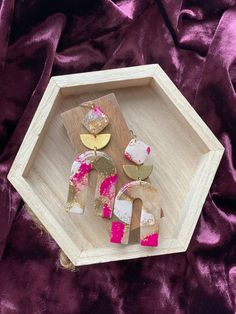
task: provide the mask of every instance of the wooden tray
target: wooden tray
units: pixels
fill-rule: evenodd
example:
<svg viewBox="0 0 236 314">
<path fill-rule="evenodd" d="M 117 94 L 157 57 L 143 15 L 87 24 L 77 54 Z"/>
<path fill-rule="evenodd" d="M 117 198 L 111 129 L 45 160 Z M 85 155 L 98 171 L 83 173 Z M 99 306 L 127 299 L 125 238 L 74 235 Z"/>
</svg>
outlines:
<svg viewBox="0 0 236 314">
<path fill-rule="evenodd" d="M 149 65 L 69 75 L 52 77 L 10 171 L 8 178 L 31 209 L 43 224 L 75 266 L 118 260 L 185 251 L 187 248 L 224 150 L 223 147 L 168 77 L 157 64 Z M 129 127 L 144 141 L 150 144 L 157 153 L 149 156 L 155 168 L 149 180 L 160 190 L 162 198 L 162 205 L 165 215 L 161 220 L 159 243 L 157 248 L 144 247 L 137 244 L 125 246 L 109 243 L 110 222 L 97 217 L 88 216 L 88 220 L 68 215 L 64 208 L 67 195 L 68 181 L 71 164 L 74 157 L 74 152 L 63 125 L 60 114 L 84 101 L 100 97 L 109 93 L 114 93 Z"/>
</svg>

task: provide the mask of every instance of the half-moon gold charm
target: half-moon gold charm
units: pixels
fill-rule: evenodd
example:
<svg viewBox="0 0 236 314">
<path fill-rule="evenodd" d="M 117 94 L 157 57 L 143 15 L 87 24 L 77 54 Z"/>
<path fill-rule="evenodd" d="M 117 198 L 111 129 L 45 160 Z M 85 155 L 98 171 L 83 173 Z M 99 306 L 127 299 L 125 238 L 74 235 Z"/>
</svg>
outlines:
<svg viewBox="0 0 236 314">
<path fill-rule="evenodd" d="M 126 175 L 130 178 L 134 180 L 143 180 L 147 179 L 150 175 L 153 169 L 153 165 L 139 165 L 141 166 L 135 165 L 123 165 L 123 169 Z"/>
<path fill-rule="evenodd" d="M 83 144 L 88 148 L 93 150 L 95 148 L 98 150 L 103 148 L 109 143 L 111 136 L 111 134 L 100 134 L 96 135 L 90 134 L 80 134 L 80 138 Z"/>
</svg>

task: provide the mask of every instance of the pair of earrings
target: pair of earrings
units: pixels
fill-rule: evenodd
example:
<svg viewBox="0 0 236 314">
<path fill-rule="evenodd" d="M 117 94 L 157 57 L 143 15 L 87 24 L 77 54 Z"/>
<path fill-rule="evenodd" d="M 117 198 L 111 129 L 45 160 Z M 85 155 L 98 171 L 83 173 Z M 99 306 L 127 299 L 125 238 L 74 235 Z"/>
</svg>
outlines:
<svg viewBox="0 0 236 314">
<path fill-rule="evenodd" d="M 109 123 L 109 118 L 99 107 L 94 104 L 86 104 L 90 109 L 84 117 L 83 124 L 90 134 L 80 134 L 80 138 L 82 142 L 89 150 L 77 156 L 72 164 L 67 205 L 67 210 L 74 213 L 83 214 L 86 206 L 87 194 L 89 182 L 89 174 L 93 169 L 97 171 L 97 182 L 95 192 L 94 208 L 96 215 L 109 219 L 112 217 L 110 237 L 110 241 L 114 243 L 128 244 L 129 240 L 131 221 L 132 217 L 133 203 L 135 199 L 141 199 L 142 205 L 139 233 L 140 233 L 140 244 L 146 246 L 158 246 L 158 234 L 159 222 L 161 215 L 160 199 L 158 191 L 149 183 L 143 180 L 147 179 L 152 172 L 153 166 L 143 164 L 146 158 L 150 153 L 150 147 L 135 137 L 129 142 L 124 153 L 124 157 L 136 165 L 123 165 L 124 171 L 128 177 L 134 180 L 124 185 L 116 195 L 117 171 L 111 156 L 99 150 L 103 148 L 110 142 L 111 134 L 99 134 Z"/>
</svg>

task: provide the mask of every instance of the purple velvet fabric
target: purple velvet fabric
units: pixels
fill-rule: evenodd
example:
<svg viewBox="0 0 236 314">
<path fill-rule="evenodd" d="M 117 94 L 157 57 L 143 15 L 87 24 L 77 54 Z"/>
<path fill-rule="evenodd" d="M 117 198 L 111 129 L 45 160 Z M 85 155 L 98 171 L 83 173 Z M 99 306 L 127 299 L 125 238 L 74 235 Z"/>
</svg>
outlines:
<svg viewBox="0 0 236 314">
<path fill-rule="evenodd" d="M 69 0 L 50 1 L 46 0 L 0 0 L 0 204 L 0 314 L 64 313 L 68 314 L 87 313 L 194 314 L 232 314 L 236 312 L 236 150 L 236 0 L 162 0 L 158 1 L 146 0 Z M 58 247 L 48 235 L 40 233 L 25 210 L 23 202 L 8 182 L 6 176 L 51 75 L 89 71 L 152 63 L 159 63 L 227 149 L 207 199 L 189 247 L 186 253 L 81 267 L 76 273 L 61 269 L 58 262 Z"/>
</svg>

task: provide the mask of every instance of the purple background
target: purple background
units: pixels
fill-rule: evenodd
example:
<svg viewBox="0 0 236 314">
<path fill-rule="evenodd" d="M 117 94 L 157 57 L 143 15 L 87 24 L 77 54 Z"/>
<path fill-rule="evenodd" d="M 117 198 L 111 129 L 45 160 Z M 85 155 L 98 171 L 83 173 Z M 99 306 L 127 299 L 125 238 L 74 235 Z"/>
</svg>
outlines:
<svg viewBox="0 0 236 314">
<path fill-rule="evenodd" d="M 16 313 L 29 314 L 43 313 L 70 314 L 74 313 L 167 314 L 233 314 L 236 310 L 236 186 L 235 181 L 236 145 L 236 0 L 198 0 L 180 1 L 162 0 L 158 1 L 146 0 L 88 0 L 84 1 L 48 0 L 0 0 L 0 194 L 0 314 Z M 75 273 L 61 269 L 58 260 L 58 247 L 48 235 L 40 233 L 25 210 L 23 202 L 6 179 L 8 171 L 45 89 L 51 75 L 63 74 L 144 64 L 159 63 L 227 149 L 207 199 L 189 247 L 186 253 L 82 267 Z"/>
</svg>

